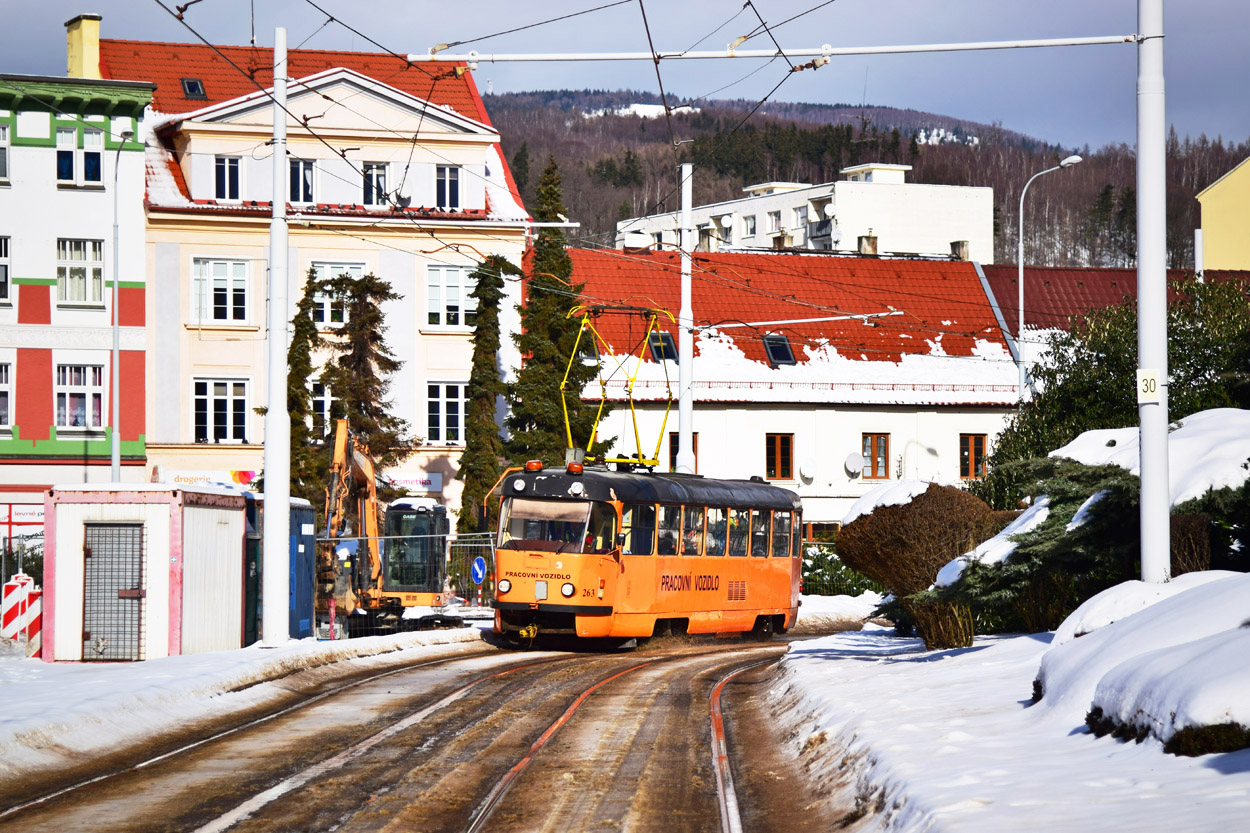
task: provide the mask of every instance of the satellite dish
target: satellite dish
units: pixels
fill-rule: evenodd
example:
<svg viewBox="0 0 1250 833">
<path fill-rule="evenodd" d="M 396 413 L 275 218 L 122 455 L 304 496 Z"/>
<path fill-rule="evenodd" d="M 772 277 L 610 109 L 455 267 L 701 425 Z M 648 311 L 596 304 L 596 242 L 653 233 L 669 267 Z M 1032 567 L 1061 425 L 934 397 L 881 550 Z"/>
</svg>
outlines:
<svg viewBox="0 0 1250 833">
<path fill-rule="evenodd" d="M 862 472 L 864 465 L 864 459 L 861 454 L 852 452 L 846 459 L 844 464 L 848 473 L 854 475 L 858 475 Z"/>
<path fill-rule="evenodd" d="M 823 213 L 826 218 L 833 219 L 836 211 L 835 207 L 833 203 L 827 203 L 823 209 Z"/>
<path fill-rule="evenodd" d="M 809 459 L 810 460 L 805 460 L 800 463 L 799 472 L 800 476 L 804 481 L 809 482 L 814 479 L 815 471 L 816 470 L 814 461 Z"/>
<path fill-rule="evenodd" d="M 727 229 L 731 228 L 733 224 L 733 215 L 724 215 L 719 220 L 721 227 Z"/>
</svg>

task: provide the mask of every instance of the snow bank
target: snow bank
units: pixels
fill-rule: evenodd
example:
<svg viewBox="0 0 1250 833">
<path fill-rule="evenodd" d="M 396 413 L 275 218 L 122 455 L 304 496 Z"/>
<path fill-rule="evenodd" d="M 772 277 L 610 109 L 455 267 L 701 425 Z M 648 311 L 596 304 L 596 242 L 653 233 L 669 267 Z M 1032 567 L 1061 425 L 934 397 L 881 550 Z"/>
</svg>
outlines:
<svg viewBox="0 0 1250 833">
<path fill-rule="evenodd" d="M 1250 469 L 1245 465 L 1250 456 L 1250 411 L 1230 408 L 1222 408 L 1199 412 L 1179 421 L 1168 437 L 1170 494 L 1172 506 L 1201 496 L 1211 489 L 1241 486 L 1250 476 Z M 1139 428 L 1089 430 L 1064 447 L 1051 452 L 1050 456 L 1066 457 L 1088 465 L 1114 464 L 1140 476 Z"/>
<path fill-rule="evenodd" d="M 825 632 L 836 630 L 858 629 L 872 614 L 882 600 L 882 595 L 872 591 L 866 591 L 858 596 L 839 595 L 835 596 L 802 596 L 795 631 L 800 633 Z"/>
<path fill-rule="evenodd" d="M 1114 722 L 1147 730 L 1164 743 L 1180 729 L 1234 723 L 1250 727 L 1250 627 L 1244 626 L 1190 642 L 1146 653 L 1116 667 L 1101 678 L 1094 694 L 1093 705 Z M 1244 606 L 1241 615 L 1250 615 Z"/>
<path fill-rule="evenodd" d="M 856 500 L 842 520 L 842 526 L 847 525 L 862 515 L 867 515 L 880 506 L 907 504 L 917 496 L 924 493 L 931 484 L 930 481 L 910 480 L 898 480 L 883 484 L 872 489 Z"/>
<path fill-rule="evenodd" d="M 1161 584 L 1144 582 L 1136 580 L 1126 581 L 1090 598 L 1069 615 L 1055 632 L 1052 646 L 1061 645 L 1113 623 L 1174 595 L 1216 580 L 1237 577 L 1239 573 L 1224 571 L 1205 571 L 1184 574 Z"/>
<path fill-rule="evenodd" d="M 1250 595 L 1250 574 L 1236 574 L 1191 587 L 1080 638 L 1053 647 L 1042 657 L 1037 678 L 1042 685 L 1044 695 L 1040 705 L 1081 723 L 1093 703 L 1097 686 L 1106 674 L 1120 664 L 1150 652 L 1195 641 L 1238 628 L 1248 617 L 1247 599 Z"/>
<path fill-rule="evenodd" d="M 939 571 L 935 583 L 937 587 L 949 586 L 958 580 L 969 563 L 997 564 L 1004 561 L 1015 551 L 1016 545 L 1011 536 L 1030 532 L 1045 521 L 1049 514 L 1049 498 L 1043 497 L 1033 504 L 995 536 L 982 543 L 975 549 L 949 562 Z"/>
</svg>

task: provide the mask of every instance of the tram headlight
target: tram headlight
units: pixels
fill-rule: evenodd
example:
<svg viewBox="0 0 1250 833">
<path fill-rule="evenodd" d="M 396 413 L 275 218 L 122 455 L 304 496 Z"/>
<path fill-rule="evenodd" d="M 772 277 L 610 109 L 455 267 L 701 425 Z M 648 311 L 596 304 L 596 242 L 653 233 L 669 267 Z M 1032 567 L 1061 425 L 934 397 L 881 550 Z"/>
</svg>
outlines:
<svg viewBox="0 0 1250 833">
<path fill-rule="evenodd" d="M 575 586 L 571 583 L 566 582 L 561 587 L 561 592 L 563 596 L 567 598 L 571 597 L 575 594 L 576 590 Z"/>
<path fill-rule="evenodd" d="M 511 582 L 507 579 L 501 579 L 497 584 L 497 589 L 500 594 L 507 594 L 511 589 Z"/>
</svg>

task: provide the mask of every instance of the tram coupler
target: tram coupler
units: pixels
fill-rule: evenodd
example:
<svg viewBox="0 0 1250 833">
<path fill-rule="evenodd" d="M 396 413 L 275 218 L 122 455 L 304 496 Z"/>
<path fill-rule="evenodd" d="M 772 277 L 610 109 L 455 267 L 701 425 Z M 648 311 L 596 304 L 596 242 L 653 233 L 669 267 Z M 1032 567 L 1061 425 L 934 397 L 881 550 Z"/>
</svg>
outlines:
<svg viewBox="0 0 1250 833">
<path fill-rule="evenodd" d="M 539 630 L 537 624 L 530 624 L 520 629 L 518 635 L 520 638 L 532 640 L 536 638 Z"/>
</svg>

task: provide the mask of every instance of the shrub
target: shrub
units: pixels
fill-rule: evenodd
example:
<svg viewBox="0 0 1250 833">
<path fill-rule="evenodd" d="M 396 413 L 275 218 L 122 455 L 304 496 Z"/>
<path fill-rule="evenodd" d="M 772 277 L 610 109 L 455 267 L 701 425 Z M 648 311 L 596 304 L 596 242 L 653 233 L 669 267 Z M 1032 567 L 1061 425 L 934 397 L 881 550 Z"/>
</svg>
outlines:
<svg viewBox="0 0 1250 833">
<path fill-rule="evenodd" d="M 843 595 L 858 596 L 866 591 L 883 592 L 883 586 L 846 566 L 839 558 L 833 544 L 804 541 L 803 546 L 803 566 L 802 583 L 803 593 L 811 595 Z"/>
<path fill-rule="evenodd" d="M 1177 576 L 1185 573 L 1209 570 L 1211 562 L 1211 520 L 1204 514 L 1176 514 L 1171 517 L 1170 526 L 1171 548 L 1170 552 L 1171 576 Z"/>
</svg>

